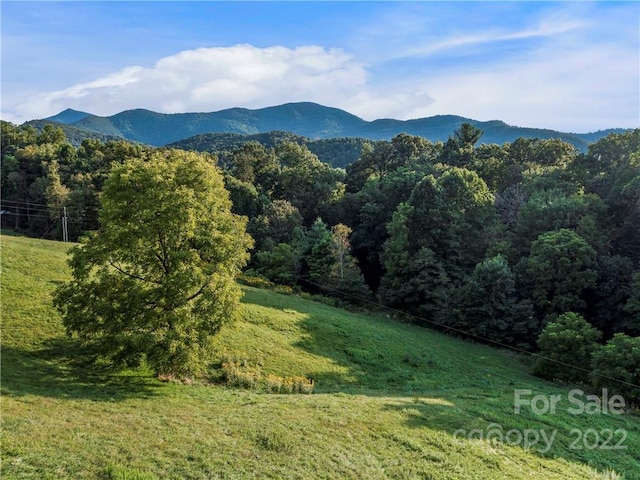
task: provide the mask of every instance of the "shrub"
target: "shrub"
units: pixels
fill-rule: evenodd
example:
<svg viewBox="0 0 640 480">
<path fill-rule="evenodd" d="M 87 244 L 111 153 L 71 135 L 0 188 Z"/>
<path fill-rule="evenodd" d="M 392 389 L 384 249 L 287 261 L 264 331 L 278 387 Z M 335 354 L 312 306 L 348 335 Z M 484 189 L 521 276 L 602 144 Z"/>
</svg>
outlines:
<svg viewBox="0 0 640 480">
<path fill-rule="evenodd" d="M 561 380 L 579 382 L 587 380 L 587 376 L 584 370 L 590 365 L 592 355 L 598 346 L 597 341 L 601 336 L 601 332 L 594 328 L 580 315 L 573 312 L 569 312 L 561 315 L 554 321 L 547 324 L 538 339 L 538 346 L 540 350 L 540 354 L 534 366 L 534 374 L 550 380 Z"/>
<path fill-rule="evenodd" d="M 271 289 L 276 285 L 265 278 L 261 276 L 256 275 L 255 272 L 249 270 L 244 273 L 238 278 L 238 282 L 246 286 L 265 289 Z"/>
<path fill-rule="evenodd" d="M 293 445 L 289 438 L 287 433 L 276 431 L 267 431 L 269 430 L 257 433 L 255 439 L 257 445 L 261 448 L 265 450 L 281 453 L 290 453 L 293 449 Z"/>
<path fill-rule="evenodd" d="M 260 364 L 257 365 L 244 358 L 240 358 L 231 356 L 226 356 L 222 361 L 222 368 L 225 380 L 227 385 L 242 388 L 261 390 L 267 393 L 284 394 L 313 394 L 314 384 L 313 380 L 302 376 L 298 376 L 284 377 L 272 374 L 264 374 Z"/>
<path fill-rule="evenodd" d="M 618 332 L 606 345 L 602 346 L 594 353 L 592 363 L 593 370 L 591 378 L 595 387 L 599 389 L 606 388 L 623 396 L 626 401 L 640 405 L 640 337 L 631 337 Z"/>
</svg>

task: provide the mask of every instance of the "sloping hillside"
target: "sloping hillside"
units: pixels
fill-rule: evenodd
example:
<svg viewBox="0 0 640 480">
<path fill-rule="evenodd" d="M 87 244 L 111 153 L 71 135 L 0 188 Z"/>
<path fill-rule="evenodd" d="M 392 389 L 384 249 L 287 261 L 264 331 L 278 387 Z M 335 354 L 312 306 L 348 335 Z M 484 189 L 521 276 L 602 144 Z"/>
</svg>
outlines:
<svg viewBox="0 0 640 480">
<path fill-rule="evenodd" d="M 86 139 L 94 139 L 102 142 L 124 140 L 124 138 L 116 133 L 116 135 L 99 133 L 98 131 L 82 129 L 65 123 L 54 123 L 55 126 L 61 128 L 65 136 L 66 140 L 74 146 L 78 147 Z M 30 124 L 39 131 L 42 131 L 45 125 L 52 123 L 46 120 L 33 120 Z"/>
<path fill-rule="evenodd" d="M 630 479 L 640 479 L 640 419 L 633 415 L 571 415 L 566 412 L 567 403 L 560 403 L 556 415 L 537 414 L 525 406 L 520 415 L 514 414 L 514 389 L 530 389 L 533 394 L 568 396 L 568 390 L 531 378 L 525 358 L 469 343 L 372 314 L 349 312 L 300 298 L 247 287 L 243 305 L 243 320 L 224 330 L 217 339 L 221 356 L 242 358 L 246 365 L 276 376 L 303 376 L 315 380 L 314 395 L 277 395 L 219 385 L 183 385 L 160 382 L 141 370 L 118 373 L 77 363 L 80 356 L 72 341 L 64 337 L 59 317 L 50 306 L 50 292 L 69 275 L 65 262 L 67 244 L 2 235 L 2 478 L 100 478 L 123 479 L 186 478 L 411 479 L 594 479 L 617 478 L 612 469 Z M 499 425 L 503 432 L 558 431 L 548 452 L 540 453 L 535 447 L 525 448 L 514 433 L 509 437 L 514 445 L 468 438 L 470 431 L 493 432 Z M 611 432 L 625 449 L 610 450 L 603 443 L 575 443 L 577 432 L 588 432 L 588 442 Z M 213 377 L 217 377 L 220 359 L 214 359 Z"/>
</svg>

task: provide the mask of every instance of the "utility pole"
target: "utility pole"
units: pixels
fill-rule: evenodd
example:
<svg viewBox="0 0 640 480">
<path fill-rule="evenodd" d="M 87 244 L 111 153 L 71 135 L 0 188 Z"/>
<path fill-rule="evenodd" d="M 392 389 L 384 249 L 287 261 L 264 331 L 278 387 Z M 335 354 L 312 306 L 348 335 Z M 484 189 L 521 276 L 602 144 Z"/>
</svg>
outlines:
<svg viewBox="0 0 640 480">
<path fill-rule="evenodd" d="M 68 242 L 68 229 L 67 216 L 66 205 L 63 209 L 62 227 L 63 231 L 63 242 Z"/>
</svg>

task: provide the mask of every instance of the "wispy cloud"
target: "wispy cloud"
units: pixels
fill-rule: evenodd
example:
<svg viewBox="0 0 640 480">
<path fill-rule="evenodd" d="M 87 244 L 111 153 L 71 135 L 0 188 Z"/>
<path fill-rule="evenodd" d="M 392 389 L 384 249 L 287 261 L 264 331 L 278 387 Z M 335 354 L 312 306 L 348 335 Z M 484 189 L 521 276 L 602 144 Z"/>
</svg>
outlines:
<svg viewBox="0 0 640 480">
<path fill-rule="evenodd" d="M 473 34 L 457 36 L 431 42 L 427 42 L 422 45 L 414 47 L 410 47 L 406 50 L 397 54 L 394 58 L 401 58 L 423 56 L 430 55 L 434 53 L 456 48 L 475 46 L 486 44 L 516 40 L 521 40 L 539 37 L 550 37 L 564 33 L 583 27 L 586 23 L 578 21 L 567 21 L 562 23 L 550 22 L 545 22 L 534 28 L 513 31 L 491 30 Z"/>
</svg>

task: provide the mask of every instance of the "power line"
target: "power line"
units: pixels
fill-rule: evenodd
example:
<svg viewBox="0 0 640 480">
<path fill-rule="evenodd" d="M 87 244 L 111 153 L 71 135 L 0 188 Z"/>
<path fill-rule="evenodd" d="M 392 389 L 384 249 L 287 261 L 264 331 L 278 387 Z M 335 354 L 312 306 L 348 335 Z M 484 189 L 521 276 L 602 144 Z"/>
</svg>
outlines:
<svg viewBox="0 0 640 480">
<path fill-rule="evenodd" d="M 9 203 L 25 205 L 39 207 L 49 207 L 48 205 L 24 200 L 14 200 L 2 199 L 1 201 L 0 199 L 0 203 Z"/>
<path fill-rule="evenodd" d="M 40 238 L 43 239 L 53 228 L 56 224 L 57 223 L 57 219 L 56 218 L 42 235 Z"/>
</svg>

